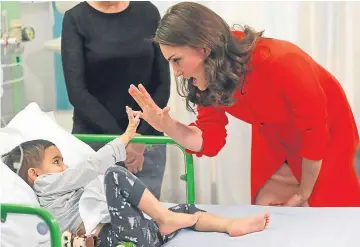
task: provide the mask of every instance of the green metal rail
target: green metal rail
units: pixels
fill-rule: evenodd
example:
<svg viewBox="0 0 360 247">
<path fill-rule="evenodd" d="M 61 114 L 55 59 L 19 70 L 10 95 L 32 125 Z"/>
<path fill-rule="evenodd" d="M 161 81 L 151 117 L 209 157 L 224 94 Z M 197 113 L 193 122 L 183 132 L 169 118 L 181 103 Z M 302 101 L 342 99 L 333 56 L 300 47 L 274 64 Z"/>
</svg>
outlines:
<svg viewBox="0 0 360 247">
<path fill-rule="evenodd" d="M 193 159 L 192 155 L 186 153 L 183 147 L 176 143 L 175 141 L 168 137 L 162 136 L 136 136 L 129 142 L 133 143 L 154 144 L 175 145 L 181 149 L 185 157 L 185 175 L 181 176 L 181 179 L 185 181 L 186 183 L 187 203 L 191 204 L 195 203 L 195 191 L 194 172 L 194 168 Z M 86 143 L 92 142 L 105 143 L 109 142 L 118 137 L 117 135 L 105 135 L 83 134 L 76 134 L 74 136 Z"/>
<path fill-rule="evenodd" d="M 36 215 L 46 222 L 49 227 L 50 230 L 51 244 L 52 247 L 61 247 L 61 234 L 60 229 L 58 223 L 54 217 L 45 209 L 35 206 L 28 205 L 10 204 L 0 204 L 1 209 L 1 222 L 5 222 L 9 213 L 18 214 L 23 214 Z"/>
<path fill-rule="evenodd" d="M 51 245 L 53 247 L 62 247 L 61 238 L 61 232 L 58 223 L 54 217 L 45 209 L 39 207 L 26 205 L 12 204 L 0 204 L 1 218 L 1 222 L 5 222 L 9 213 L 18 214 L 22 214 L 37 215 L 46 222 L 50 229 Z M 153 144 L 175 145 L 179 147 L 184 154 L 185 158 L 185 174 L 180 178 L 186 182 L 187 202 L 191 204 L 195 203 L 195 193 L 194 172 L 194 168 L 192 155 L 186 153 L 183 147 L 178 144 L 169 137 L 155 136 L 138 136 L 133 138 L 130 142 L 133 143 L 142 143 L 150 145 Z M 84 134 L 80 135 L 73 135 L 84 142 L 93 142 L 106 143 L 118 137 L 113 135 L 97 135 Z"/>
</svg>

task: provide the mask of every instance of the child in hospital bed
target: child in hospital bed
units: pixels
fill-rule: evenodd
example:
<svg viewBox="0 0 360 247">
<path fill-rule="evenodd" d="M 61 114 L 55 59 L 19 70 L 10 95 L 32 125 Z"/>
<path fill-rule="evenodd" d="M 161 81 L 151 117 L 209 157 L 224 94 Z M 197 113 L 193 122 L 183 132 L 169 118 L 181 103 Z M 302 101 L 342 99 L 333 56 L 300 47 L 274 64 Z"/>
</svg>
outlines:
<svg viewBox="0 0 360 247">
<path fill-rule="evenodd" d="M 246 218 L 229 219 L 216 216 L 199 209 L 194 205 L 183 204 L 167 209 L 154 197 L 140 180 L 121 166 L 113 165 L 125 159 L 125 148 L 130 139 L 134 137 L 139 121 L 139 116 L 134 117 L 131 109 L 127 108 L 129 124 L 125 133 L 116 139 L 110 142 L 96 153 L 83 162 L 85 163 L 77 168 L 69 168 L 63 163 L 63 159 L 59 150 L 53 143 L 43 140 L 28 141 L 20 145 L 4 156 L 4 162 L 32 187 L 38 197 L 40 205 L 50 211 L 58 221 L 62 232 L 69 231 L 80 235 L 84 235 L 84 226 L 79 211 L 79 201 L 87 185 L 100 174 L 104 174 L 104 183 L 107 205 L 110 216 L 110 223 L 102 224 L 98 223 L 92 232 L 100 241 L 100 246 L 112 247 L 124 242 L 131 242 L 138 246 L 149 246 L 153 247 L 160 246 L 172 239 L 180 229 L 189 228 L 197 231 L 218 232 L 226 233 L 232 236 L 240 236 L 265 229 L 269 222 L 269 215 L 266 213 Z M 143 212 L 150 216 L 152 220 L 145 219 Z"/>
</svg>

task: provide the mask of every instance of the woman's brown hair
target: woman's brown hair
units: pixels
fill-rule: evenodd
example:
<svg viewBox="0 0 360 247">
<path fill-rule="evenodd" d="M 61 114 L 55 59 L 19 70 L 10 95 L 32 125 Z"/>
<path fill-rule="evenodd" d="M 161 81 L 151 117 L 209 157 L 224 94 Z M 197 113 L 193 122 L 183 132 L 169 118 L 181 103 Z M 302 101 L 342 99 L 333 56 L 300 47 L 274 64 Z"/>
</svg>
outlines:
<svg viewBox="0 0 360 247">
<path fill-rule="evenodd" d="M 201 91 L 196 87 L 192 85 L 192 79 L 176 78 L 178 94 L 186 98 L 186 106 L 189 111 L 194 111 L 189 102 L 202 106 L 220 105 L 227 106 L 234 104 L 235 100 L 232 96 L 237 89 L 241 90 L 245 81 L 246 75 L 249 69 L 247 65 L 256 43 L 262 36 L 263 32 L 256 32 L 247 26 L 243 28 L 244 36 L 241 40 L 233 35 L 230 28 L 224 20 L 214 12 L 201 4 L 190 2 L 183 2 L 170 7 L 159 23 L 154 40 L 160 44 L 174 46 L 187 46 L 195 48 L 209 48 L 211 52 L 204 62 L 206 80 L 209 82 L 208 87 L 205 91 Z"/>
</svg>

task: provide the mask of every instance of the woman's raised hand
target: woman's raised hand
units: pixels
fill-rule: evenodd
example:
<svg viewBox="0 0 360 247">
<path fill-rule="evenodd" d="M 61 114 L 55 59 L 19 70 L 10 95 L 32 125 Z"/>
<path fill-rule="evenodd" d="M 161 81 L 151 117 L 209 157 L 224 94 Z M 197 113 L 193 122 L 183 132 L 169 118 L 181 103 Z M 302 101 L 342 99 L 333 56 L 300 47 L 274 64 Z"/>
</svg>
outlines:
<svg viewBox="0 0 360 247">
<path fill-rule="evenodd" d="M 142 84 L 139 84 L 138 87 L 131 85 L 129 89 L 130 94 L 141 108 L 143 112 L 140 112 L 140 117 L 149 123 L 152 127 L 161 132 L 164 132 L 164 127 L 167 120 L 171 119 L 169 112 L 170 108 L 168 106 L 162 109 L 156 104 L 150 95 Z M 138 114 L 135 110 L 133 114 Z"/>
</svg>

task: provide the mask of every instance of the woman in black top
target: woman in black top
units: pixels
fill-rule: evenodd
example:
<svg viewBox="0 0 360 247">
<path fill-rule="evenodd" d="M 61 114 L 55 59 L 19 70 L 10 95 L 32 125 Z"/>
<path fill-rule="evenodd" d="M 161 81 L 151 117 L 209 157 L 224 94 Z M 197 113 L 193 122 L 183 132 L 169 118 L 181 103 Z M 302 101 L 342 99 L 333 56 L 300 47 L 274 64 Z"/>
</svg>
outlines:
<svg viewBox="0 0 360 247">
<path fill-rule="evenodd" d="M 158 46 L 152 42 L 160 17 L 159 11 L 152 3 L 141 1 L 137 2 L 120 1 L 116 2 L 82 2 L 66 12 L 63 20 L 61 48 L 62 52 L 62 62 L 69 99 L 74 108 L 73 125 L 73 134 L 114 134 L 118 135 L 124 132 L 128 121 L 125 106 L 129 106 L 134 109 L 139 109 L 136 103 L 128 93 L 129 84 L 143 83 L 149 91 L 156 102 L 162 108 L 167 105 L 170 93 L 170 77 L 169 64 L 162 54 Z M 165 164 L 166 151 L 164 146 L 159 146 L 146 150 L 143 144 L 128 144 L 127 149 L 127 158 L 125 165 L 129 170 L 137 175 L 149 188 L 154 195 L 159 199 Z M 138 129 L 138 135 L 163 135 L 143 120 Z M 97 150 L 102 146 L 95 143 L 90 143 L 93 149 Z"/>
</svg>

